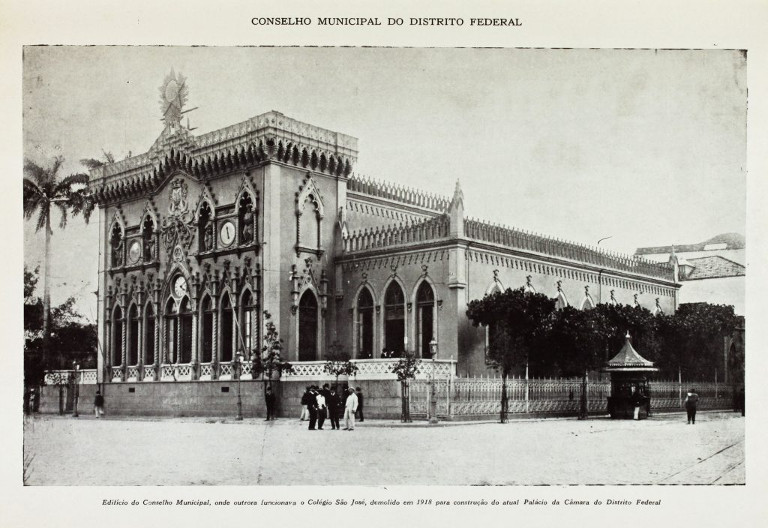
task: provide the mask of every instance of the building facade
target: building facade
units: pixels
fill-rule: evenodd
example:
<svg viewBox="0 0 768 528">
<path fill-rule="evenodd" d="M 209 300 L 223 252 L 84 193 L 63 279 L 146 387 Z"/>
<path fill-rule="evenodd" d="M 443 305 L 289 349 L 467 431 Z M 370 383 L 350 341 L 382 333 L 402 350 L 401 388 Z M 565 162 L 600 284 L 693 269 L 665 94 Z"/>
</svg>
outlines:
<svg viewBox="0 0 768 528">
<path fill-rule="evenodd" d="M 282 335 L 285 359 L 298 363 L 322 360 L 332 343 L 337 342 L 355 358 L 376 360 L 409 352 L 428 359 L 430 342 L 438 342 L 438 356 L 463 376 L 488 373 L 486 329 L 473 327 L 465 314 L 468 302 L 497 290 L 521 287 L 557 298 L 559 304 L 586 309 L 598 303 L 628 303 L 671 314 L 677 308 L 679 287 L 671 264 L 606 253 L 589 247 L 465 217 L 463 193 L 458 182 L 450 199 L 363 178 L 352 173 L 358 155 L 356 138 L 304 123 L 272 111 L 223 129 L 197 136 L 181 124 L 184 83 L 171 73 L 162 91 L 167 106 L 164 130 L 148 152 L 92 170 L 90 187 L 99 208 L 100 251 L 99 304 L 100 373 L 105 381 L 140 381 L 233 379 L 233 361 L 241 354 L 247 361 L 260 346 L 266 309 Z"/>
</svg>

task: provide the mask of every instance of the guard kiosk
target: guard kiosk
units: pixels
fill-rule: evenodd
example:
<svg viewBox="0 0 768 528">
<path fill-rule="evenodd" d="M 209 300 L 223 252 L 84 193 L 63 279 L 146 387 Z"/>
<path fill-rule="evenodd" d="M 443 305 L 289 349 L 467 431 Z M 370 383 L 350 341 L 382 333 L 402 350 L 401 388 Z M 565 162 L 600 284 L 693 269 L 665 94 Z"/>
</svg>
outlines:
<svg viewBox="0 0 768 528">
<path fill-rule="evenodd" d="M 647 374 L 658 371 L 651 362 L 642 357 L 632 346 L 630 336 L 627 331 L 625 344 L 617 355 L 609 361 L 603 371 L 611 374 L 611 394 L 608 398 L 608 410 L 612 419 L 643 419 L 650 415 L 650 393 Z M 640 409 L 637 417 L 635 417 L 636 406 Z"/>
</svg>

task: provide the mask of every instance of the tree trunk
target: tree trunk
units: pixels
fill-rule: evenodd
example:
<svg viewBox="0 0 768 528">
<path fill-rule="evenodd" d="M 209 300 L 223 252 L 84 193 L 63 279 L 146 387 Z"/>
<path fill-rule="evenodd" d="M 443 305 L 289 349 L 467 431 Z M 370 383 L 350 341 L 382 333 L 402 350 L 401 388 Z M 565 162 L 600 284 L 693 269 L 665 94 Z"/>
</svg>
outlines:
<svg viewBox="0 0 768 528">
<path fill-rule="evenodd" d="M 502 378 L 502 387 L 501 402 L 500 423 L 507 423 L 508 419 L 508 406 L 507 383 L 507 373 L 503 371 Z"/>
<path fill-rule="evenodd" d="M 408 380 L 401 382 L 401 401 L 402 405 L 401 416 L 401 421 L 405 423 L 411 422 L 410 414 L 409 389 Z"/>
<path fill-rule="evenodd" d="M 48 352 L 50 336 L 50 267 L 49 263 L 50 259 L 50 238 L 51 234 L 50 219 L 50 211 L 46 217 L 43 266 L 44 268 L 43 278 L 44 282 L 43 287 L 43 311 L 42 332 L 43 336 L 42 361 L 44 369 L 48 369 Z"/>
<path fill-rule="evenodd" d="M 587 419 L 588 415 L 587 400 L 587 371 L 585 370 L 582 378 L 582 382 L 580 402 L 580 407 L 578 419 L 582 420 Z"/>
</svg>

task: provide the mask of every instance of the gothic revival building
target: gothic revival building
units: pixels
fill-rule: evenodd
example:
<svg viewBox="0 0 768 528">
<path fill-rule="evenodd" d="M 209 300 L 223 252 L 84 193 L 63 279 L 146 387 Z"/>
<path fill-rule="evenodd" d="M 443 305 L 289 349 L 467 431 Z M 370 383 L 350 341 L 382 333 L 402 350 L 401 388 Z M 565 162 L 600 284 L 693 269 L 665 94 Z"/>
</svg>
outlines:
<svg viewBox="0 0 768 528">
<path fill-rule="evenodd" d="M 357 177 L 352 171 L 358 154 L 356 138 L 307 124 L 272 111 L 220 130 L 196 136 L 180 124 L 186 95 L 183 80 L 172 73 L 163 85 L 165 128 L 148 152 L 92 170 L 90 186 L 100 211 L 99 335 L 103 352 L 99 369 L 107 381 L 199 380 L 232 379 L 234 358 L 241 352 L 247 359 L 259 345 L 264 325 L 263 312 L 268 310 L 284 341 L 284 354 L 292 363 L 322 360 L 332 342 L 338 341 L 354 358 L 379 358 L 408 351 L 430 358 L 429 343 L 438 342 L 440 359 L 449 360 L 459 375 L 486 373 L 486 331 L 473 327 L 465 314 L 467 302 L 499 289 L 523 287 L 557 298 L 559 304 L 586 309 L 598 303 L 633 303 L 670 313 L 676 309 L 678 288 L 671 265 L 602 252 L 581 245 L 465 217 L 463 195 L 458 182 L 451 199 Z"/>
</svg>

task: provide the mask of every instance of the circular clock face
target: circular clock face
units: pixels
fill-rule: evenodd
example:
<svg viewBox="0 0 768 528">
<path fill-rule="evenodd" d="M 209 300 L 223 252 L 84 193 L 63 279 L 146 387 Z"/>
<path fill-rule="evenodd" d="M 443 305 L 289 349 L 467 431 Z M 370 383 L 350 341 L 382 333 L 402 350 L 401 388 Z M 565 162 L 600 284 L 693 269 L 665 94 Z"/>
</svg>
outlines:
<svg viewBox="0 0 768 528">
<path fill-rule="evenodd" d="M 223 222 L 220 232 L 220 238 L 223 245 L 227 246 L 231 245 L 235 238 L 235 228 L 234 224 L 230 221 Z"/>
<path fill-rule="evenodd" d="M 129 246 L 129 250 L 128 257 L 131 264 L 137 263 L 141 254 L 141 245 L 138 240 L 134 240 Z"/>
<path fill-rule="evenodd" d="M 187 292 L 187 284 L 185 279 L 183 276 L 179 276 L 174 280 L 173 289 L 174 287 L 174 292 L 177 297 L 183 297 Z"/>
</svg>

